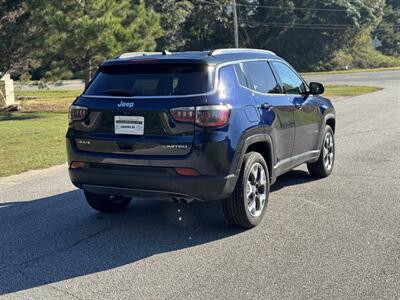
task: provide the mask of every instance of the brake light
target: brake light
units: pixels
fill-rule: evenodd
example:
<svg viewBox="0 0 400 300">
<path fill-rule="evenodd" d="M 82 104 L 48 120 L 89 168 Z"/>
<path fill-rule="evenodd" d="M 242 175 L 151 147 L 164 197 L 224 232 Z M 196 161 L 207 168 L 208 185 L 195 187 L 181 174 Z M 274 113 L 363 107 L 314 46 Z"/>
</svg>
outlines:
<svg viewBox="0 0 400 300">
<path fill-rule="evenodd" d="M 209 127 L 220 126 L 224 125 L 228 122 L 230 114 L 230 108 L 226 105 L 211 105 L 207 106 L 202 106 L 196 107 L 196 124 L 201 127 Z"/>
<path fill-rule="evenodd" d="M 195 119 L 195 108 L 193 107 L 178 107 L 180 108 L 176 108 L 169 110 L 176 121 L 187 122 L 193 122 Z"/>
<path fill-rule="evenodd" d="M 75 121 L 79 121 L 84 119 L 87 116 L 88 112 L 88 108 L 86 107 L 74 105 L 71 105 L 69 108 L 69 114 L 68 112 L 69 122 L 71 123 Z"/>
<path fill-rule="evenodd" d="M 225 125 L 228 122 L 230 114 L 230 107 L 226 105 L 205 105 L 207 106 L 187 107 L 182 107 L 171 109 L 170 111 L 173 117 L 176 121 L 185 122 L 193 122 L 197 125 L 201 127 L 213 127 Z"/>
</svg>

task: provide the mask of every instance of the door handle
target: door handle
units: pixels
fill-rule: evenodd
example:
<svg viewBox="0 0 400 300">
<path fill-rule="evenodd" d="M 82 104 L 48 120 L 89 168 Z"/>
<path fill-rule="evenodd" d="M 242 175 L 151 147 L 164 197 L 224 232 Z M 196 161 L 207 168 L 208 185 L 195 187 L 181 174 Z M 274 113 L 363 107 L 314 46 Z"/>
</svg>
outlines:
<svg viewBox="0 0 400 300">
<path fill-rule="evenodd" d="M 268 103 L 264 103 L 260 105 L 261 109 L 266 110 L 268 110 L 272 108 L 272 105 Z"/>
<path fill-rule="evenodd" d="M 300 109 L 302 108 L 302 103 L 296 103 L 294 104 L 295 108 Z"/>
</svg>

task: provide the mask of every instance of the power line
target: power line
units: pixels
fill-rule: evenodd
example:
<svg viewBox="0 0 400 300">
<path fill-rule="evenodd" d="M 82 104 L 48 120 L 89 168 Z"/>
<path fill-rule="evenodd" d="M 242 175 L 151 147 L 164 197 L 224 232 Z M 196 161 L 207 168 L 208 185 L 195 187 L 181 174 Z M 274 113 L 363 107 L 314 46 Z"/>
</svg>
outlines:
<svg viewBox="0 0 400 300">
<path fill-rule="evenodd" d="M 267 5 L 249 4 L 251 3 L 246 4 L 240 3 L 236 3 L 236 6 L 241 7 L 262 8 L 266 8 L 278 10 L 293 10 L 314 11 L 320 11 L 341 12 L 348 12 L 348 10 L 346 9 L 324 8 L 312 8 L 300 7 L 296 7 L 284 6 L 286 7 L 278 6 L 271 6 Z M 219 6 L 224 6 L 224 4 L 212 2 L 205 0 L 198 0 L 198 3 L 206 4 L 210 5 Z"/>
<path fill-rule="evenodd" d="M 319 29 L 345 29 L 358 28 L 358 26 L 349 24 L 343 24 L 311 23 L 282 23 L 276 22 L 270 23 L 266 22 L 246 21 L 242 21 L 241 24 L 255 25 L 260 26 L 284 27 L 309 27 Z M 394 25 L 391 27 L 395 28 L 399 28 L 400 26 L 400 25 Z"/>
<path fill-rule="evenodd" d="M 300 24 L 280 23 L 273 23 L 251 22 L 241 22 L 241 24 L 253 25 L 257 26 L 268 27 L 273 27 L 297 29 L 321 30 L 344 30 L 348 29 L 357 28 L 356 26 L 327 26 L 329 25 L 324 26 L 323 24 L 317 26 L 315 25 Z M 379 28 L 378 28 L 373 31 L 383 31 L 383 29 Z"/>
<path fill-rule="evenodd" d="M 271 23 L 266 22 L 246 21 L 241 20 L 240 25 L 248 25 L 268 27 L 276 27 L 287 28 L 300 29 L 333 30 L 343 30 L 355 28 L 358 28 L 359 26 L 348 24 L 340 24 L 318 23 L 281 23 L 277 22 Z M 259 7 L 275 9 L 288 9 L 289 7 L 283 8 L 285 7 L 251 4 L 246 4 L 236 3 L 237 8 L 242 7 Z M 290 9 L 297 10 L 320 11 L 348 11 L 343 9 L 315 8 L 293 7 Z M 225 6 L 224 4 L 212 2 L 205 0 L 198 0 L 197 3 L 222 7 Z M 393 25 L 389 27 L 396 29 L 400 29 L 400 25 Z M 382 31 L 379 28 L 373 31 Z"/>
<path fill-rule="evenodd" d="M 312 29 L 321 30 L 345 30 L 349 28 L 347 27 L 326 27 L 308 26 L 299 25 L 287 24 L 288 25 L 282 24 L 274 24 L 270 23 L 272 24 L 257 24 L 257 26 L 270 27 L 288 28 L 299 29 L 305 29 L 314 30 Z"/>
<path fill-rule="evenodd" d="M 243 33 L 240 32 L 240 29 L 238 32 L 241 43 L 241 46 L 245 48 L 247 47 L 246 40 L 244 36 L 243 37 Z"/>
<path fill-rule="evenodd" d="M 240 28 L 242 28 L 244 33 L 247 38 L 248 42 L 250 46 L 250 47 L 255 48 L 256 48 L 255 45 L 252 40 L 250 36 L 247 31 L 246 27 L 244 26 L 242 27 Z M 240 15 L 240 12 L 241 14 L 239 7 L 238 9 L 238 15 Z M 240 30 L 239 33 L 240 35 Z"/>
<path fill-rule="evenodd" d="M 262 8 L 266 8 L 280 10 L 286 10 L 290 9 L 295 10 L 314 11 L 321 11 L 340 12 L 348 12 L 348 10 L 346 9 L 325 8 L 316 8 L 296 7 L 291 7 L 285 6 L 287 7 L 277 6 L 262 5 L 254 4 L 239 4 L 238 2 L 237 6 L 247 7 L 251 7 L 258 8 L 258 7 Z"/>
<path fill-rule="evenodd" d="M 356 28 L 357 26 L 349 24 L 341 24 L 313 23 L 284 23 L 276 22 L 270 23 L 266 22 L 246 21 L 242 22 L 244 23 L 256 25 L 273 25 L 282 26 L 280 25 L 287 26 L 298 26 L 317 27 L 324 27 L 341 28 L 345 29 L 350 28 Z"/>
</svg>

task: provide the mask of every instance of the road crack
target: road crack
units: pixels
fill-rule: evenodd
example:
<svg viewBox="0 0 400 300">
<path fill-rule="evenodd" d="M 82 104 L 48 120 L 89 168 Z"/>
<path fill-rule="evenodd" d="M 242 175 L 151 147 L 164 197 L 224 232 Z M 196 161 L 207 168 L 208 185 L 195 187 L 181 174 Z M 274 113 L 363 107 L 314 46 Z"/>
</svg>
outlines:
<svg viewBox="0 0 400 300">
<path fill-rule="evenodd" d="M 31 264 L 37 261 L 53 255 L 59 254 L 63 252 L 67 251 L 77 246 L 82 243 L 95 237 L 101 234 L 114 228 L 114 226 L 110 226 L 108 227 L 107 227 L 97 231 L 90 235 L 80 239 L 72 244 L 70 245 L 59 248 L 28 260 L 26 260 L 15 265 L 11 264 L 7 264 L 0 267 L 0 271 L 7 270 L 7 269 L 15 267 L 15 268 L 18 272 L 20 267 L 26 269 Z"/>
</svg>

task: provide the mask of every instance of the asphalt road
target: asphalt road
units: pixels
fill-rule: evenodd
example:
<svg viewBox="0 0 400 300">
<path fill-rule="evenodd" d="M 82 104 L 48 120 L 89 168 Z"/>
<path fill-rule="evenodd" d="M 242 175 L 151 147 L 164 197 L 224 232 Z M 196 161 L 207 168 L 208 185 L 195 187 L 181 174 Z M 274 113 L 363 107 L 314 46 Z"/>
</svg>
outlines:
<svg viewBox="0 0 400 300">
<path fill-rule="evenodd" d="M 394 299 L 400 296 L 400 72 L 382 72 L 307 78 L 324 82 L 362 83 L 385 86 L 383 90 L 337 102 L 337 153 L 335 169 L 331 177 L 321 180 L 311 179 L 303 166 L 280 178 L 273 187 L 266 217 L 260 226 L 252 230 L 244 231 L 229 226 L 224 220 L 218 203 L 194 203 L 178 208 L 174 203 L 137 200 L 123 214 L 110 216 L 94 212 L 86 204 L 81 192 L 69 184 L 65 165 L 0 180 L 0 296 L 8 298 L 133 298 L 161 299 L 166 298 L 198 299 L 349 298 Z"/>
</svg>

